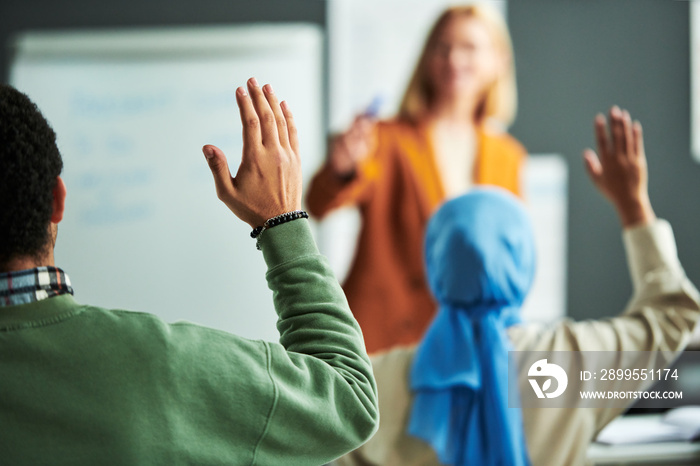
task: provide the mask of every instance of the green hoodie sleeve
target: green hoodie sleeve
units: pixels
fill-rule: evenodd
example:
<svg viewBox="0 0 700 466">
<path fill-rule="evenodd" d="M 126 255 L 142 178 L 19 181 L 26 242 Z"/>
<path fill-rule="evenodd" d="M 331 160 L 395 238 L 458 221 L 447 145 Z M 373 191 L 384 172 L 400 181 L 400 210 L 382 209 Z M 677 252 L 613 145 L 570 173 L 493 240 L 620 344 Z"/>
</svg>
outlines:
<svg viewBox="0 0 700 466">
<path fill-rule="evenodd" d="M 267 281 L 273 293 L 275 308 L 279 316 L 280 345 L 269 344 L 268 372 L 274 388 L 274 402 L 264 431 L 255 451 L 255 464 L 322 464 L 358 447 L 374 433 L 378 424 L 377 393 L 370 362 L 366 354 L 360 328 L 350 312 L 346 299 L 325 258 L 318 253 L 307 220 L 297 220 L 266 231 L 261 239 L 263 255 L 268 266 Z"/>
<path fill-rule="evenodd" d="M 165 413 L 165 418 L 157 421 L 157 438 L 162 450 L 174 452 L 175 464 L 298 465 L 311 466 L 324 464 L 358 447 L 373 435 L 378 425 L 377 393 L 370 362 L 366 354 L 360 329 L 351 313 L 344 295 L 324 257 L 318 252 L 307 220 L 295 220 L 264 232 L 261 240 L 262 254 L 268 266 L 267 278 L 278 316 L 279 344 L 250 339 L 184 322 L 140 331 L 149 335 L 149 351 L 146 362 L 154 373 L 152 377 L 165 381 L 156 392 L 142 395 L 146 412 Z M 142 316 L 139 325 L 164 325 L 148 316 Z M 162 345 L 152 341 L 157 334 L 163 341 Z M 250 309 L 252 315 L 260 310 Z"/>
</svg>

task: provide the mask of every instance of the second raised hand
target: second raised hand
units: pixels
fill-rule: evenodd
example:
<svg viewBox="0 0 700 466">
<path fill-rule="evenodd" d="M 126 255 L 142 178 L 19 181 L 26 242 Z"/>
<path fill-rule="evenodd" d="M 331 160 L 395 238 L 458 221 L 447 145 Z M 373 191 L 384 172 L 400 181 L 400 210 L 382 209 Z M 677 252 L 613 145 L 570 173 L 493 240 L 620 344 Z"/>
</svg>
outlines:
<svg viewBox="0 0 700 466">
<path fill-rule="evenodd" d="M 301 163 L 299 152 L 297 131 L 291 111 L 285 101 L 280 104 L 271 86 L 267 84 L 261 88 L 254 77 L 247 81 L 247 90 L 241 86 L 235 91 L 243 128 L 243 150 L 241 163 L 235 176 L 232 178 L 226 157 L 221 149 L 212 145 L 204 145 L 203 151 L 213 175 L 217 194 L 220 200 L 224 202 L 234 214 L 254 228 L 262 225 L 268 219 L 284 213 L 300 209 L 302 192 Z"/>
<path fill-rule="evenodd" d="M 632 121 L 629 112 L 615 106 L 611 108 L 609 116 L 610 136 L 608 136 L 607 124 L 604 115 L 596 116 L 594 123 L 598 154 L 589 148 L 583 152 L 586 168 L 591 179 L 598 189 L 615 207 L 624 226 L 628 227 L 651 222 L 655 217 L 648 195 L 648 175 L 641 123 Z"/>
</svg>

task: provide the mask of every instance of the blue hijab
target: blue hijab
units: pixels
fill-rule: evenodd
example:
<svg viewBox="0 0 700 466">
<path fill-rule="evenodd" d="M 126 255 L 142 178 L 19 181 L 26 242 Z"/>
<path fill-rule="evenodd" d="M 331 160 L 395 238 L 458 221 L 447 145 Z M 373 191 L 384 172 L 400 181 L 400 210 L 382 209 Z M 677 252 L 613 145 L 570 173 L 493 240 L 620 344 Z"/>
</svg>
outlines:
<svg viewBox="0 0 700 466">
<path fill-rule="evenodd" d="M 480 188 L 447 202 L 437 211 L 428 224 L 425 243 L 425 257 L 428 282 L 439 305 L 438 313 L 417 350 L 411 372 L 410 381 L 414 396 L 408 432 L 432 445 L 442 463 L 450 465 L 529 465 L 525 443 L 520 408 L 508 408 L 508 381 L 518 379 L 509 377 L 508 352 L 511 347 L 505 328 L 520 322 L 520 307 L 531 286 L 535 269 L 535 249 L 532 225 L 520 201 L 511 194 L 499 188 Z"/>
</svg>

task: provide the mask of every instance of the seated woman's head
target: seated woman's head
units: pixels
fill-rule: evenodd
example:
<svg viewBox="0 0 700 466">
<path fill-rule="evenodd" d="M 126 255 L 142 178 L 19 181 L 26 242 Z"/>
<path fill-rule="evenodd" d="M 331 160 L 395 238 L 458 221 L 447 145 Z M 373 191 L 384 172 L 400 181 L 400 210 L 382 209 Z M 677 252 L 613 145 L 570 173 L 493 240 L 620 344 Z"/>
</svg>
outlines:
<svg viewBox="0 0 700 466">
<path fill-rule="evenodd" d="M 427 227 L 425 243 L 425 259 L 428 281 L 432 292 L 439 303 L 465 308 L 487 306 L 520 306 L 531 288 L 534 275 L 536 258 L 533 227 L 521 201 L 507 191 L 494 187 L 474 189 L 469 193 L 446 202 L 432 217 Z"/>
</svg>

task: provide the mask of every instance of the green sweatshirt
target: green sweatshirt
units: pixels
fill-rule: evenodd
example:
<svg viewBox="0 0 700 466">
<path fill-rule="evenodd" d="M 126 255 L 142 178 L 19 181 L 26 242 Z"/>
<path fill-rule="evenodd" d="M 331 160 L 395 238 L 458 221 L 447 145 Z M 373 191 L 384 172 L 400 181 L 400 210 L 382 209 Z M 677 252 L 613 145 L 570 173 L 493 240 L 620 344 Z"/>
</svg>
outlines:
<svg viewBox="0 0 700 466">
<path fill-rule="evenodd" d="M 376 387 L 359 328 L 350 311 L 345 298 L 324 257 L 318 253 L 306 220 L 297 220 L 266 231 L 260 241 L 268 268 L 267 279 L 279 318 L 280 344 L 248 340 L 231 334 L 183 322 L 168 324 L 153 315 L 78 304 L 69 294 L 34 303 L 0 308 L 0 464 L 17 465 L 320 465 L 358 447 L 375 432 L 378 422 Z M 236 306 L 235 293 L 246 293 L 232 285 L 231 307 Z"/>
</svg>

